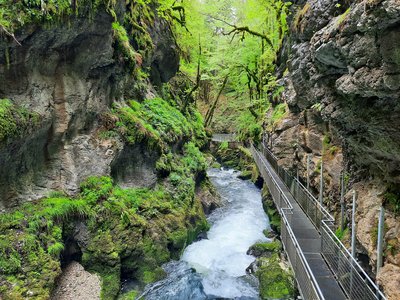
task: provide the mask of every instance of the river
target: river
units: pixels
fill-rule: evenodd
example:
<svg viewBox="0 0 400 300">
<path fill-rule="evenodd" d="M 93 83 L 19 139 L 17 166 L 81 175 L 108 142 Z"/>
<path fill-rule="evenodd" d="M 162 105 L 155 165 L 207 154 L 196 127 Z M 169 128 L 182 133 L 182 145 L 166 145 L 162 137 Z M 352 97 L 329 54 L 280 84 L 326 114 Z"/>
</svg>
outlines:
<svg viewBox="0 0 400 300">
<path fill-rule="evenodd" d="M 238 173 L 232 170 L 210 169 L 207 174 L 223 199 L 223 206 L 217 209 L 209 215 L 208 219 L 211 226 L 206 239 L 195 242 L 186 248 L 180 260 L 167 263 L 164 267 L 168 275 L 166 279 L 152 284 L 147 287 L 143 296 L 149 300 L 182 300 L 236 299 L 258 299 L 258 293 L 257 280 L 252 276 L 246 274 L 246 269 L 256 258 L 246 254 L 248 248 L 256 242 L 269 240 L 263 235 L 263 230 L 269 227 L 268 219 L 263 210 L 260 190 L 253 183 L 237 178 Z"/>
</svg>

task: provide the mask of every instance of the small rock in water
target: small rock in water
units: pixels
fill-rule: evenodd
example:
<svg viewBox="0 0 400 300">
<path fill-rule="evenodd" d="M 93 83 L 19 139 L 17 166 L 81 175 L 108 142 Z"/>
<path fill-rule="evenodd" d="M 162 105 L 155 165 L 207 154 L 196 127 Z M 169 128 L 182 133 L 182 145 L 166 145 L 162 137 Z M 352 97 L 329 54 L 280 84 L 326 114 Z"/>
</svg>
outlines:
<svg viewBox="0 0 400 300">
<path fill-rule="evenodd" d="M 196 241 L 199 241 L 204 239 L 208 239 L 207 232 L 203 232 L 199 233 L 196 239 Z"/>
<path fill-rule="evenodd" d="M 250 275 L 250 274 L 254 274 L 257 270 L 258 269 L 257 262 L 255 261 L 251 263 L 246 269 L 246 273 Z"/>
<path fill-rule="evenodd" d="M 147 286 L 145 292 L 139 297 L 143 297 L 147 300 L 173 300 L 180 299 L 203 300 L 208 300 L 202 284 L 200 275 L 195 272 L 194 269 L 190 268 L 188 264 L 184 262 L 178 262 L 174 261 L 164 265 L 164 270 L 167 272 L 168 276 L 163 280 Z"/>
</svg>

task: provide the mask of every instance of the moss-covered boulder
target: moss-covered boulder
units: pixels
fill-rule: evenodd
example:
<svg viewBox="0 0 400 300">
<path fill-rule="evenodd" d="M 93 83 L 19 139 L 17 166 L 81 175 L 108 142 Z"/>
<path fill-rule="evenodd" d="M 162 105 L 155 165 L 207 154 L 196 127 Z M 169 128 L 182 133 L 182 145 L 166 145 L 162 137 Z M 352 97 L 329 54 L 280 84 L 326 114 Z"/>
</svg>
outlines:
<svg viewBox="0 0 400 300">
<path fill-rule="evenodd" d="M 257 243 L 251 246 L 248 251 L 247 253 L 256 257 L 262 257 L 260 256 L 268 257 L 272 255 L 272 254 L 279 253 L 282 251 L 282 246 L 280 241 L 276 239 L 274 241 L 268 242 Z"/>
<path fill-rule="evenodd" d="M 272 241 L 266 242 L 260 242 L 255 244 L 250 247 L 247 253 L 257 257 L 256 261 L 249 267 L 248 271 L 255 274 L 259 281 L 260 287 L 259 291 L 261 299 L 293 299 L 295 294 L 295 290 L 294 277 L 286 262 L 285 262 L 281 256 L 282 249 L 282 245 L 280 241 L 274 238 Z"/>
<path fill-rule="evenodd" d="M 256 275 L 259 280 L 260 284 L 260 295 L 261 299 L 265 300 L 276 299 L 293 299 L 295 294 L 294 279 L 293 274 L 288 269 L 284 268 L 279 257 L 279 253 L 274 253 L 269 257 L 263 257 L 257 260 L 258 270 L 256 271 Z"/>
</svg>

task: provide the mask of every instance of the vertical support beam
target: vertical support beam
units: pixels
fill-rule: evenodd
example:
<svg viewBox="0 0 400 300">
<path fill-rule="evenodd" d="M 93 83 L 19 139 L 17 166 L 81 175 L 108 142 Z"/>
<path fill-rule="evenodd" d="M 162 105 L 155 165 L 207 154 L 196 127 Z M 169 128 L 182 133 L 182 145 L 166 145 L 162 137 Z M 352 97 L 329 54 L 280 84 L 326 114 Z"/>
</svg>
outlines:
<svg viewBox="0 0 400 300">
<path fill-rule="evenodd" d="M 273 144 L 273 136 L 271 131 L 270 140 L 270 149 L 272 152 Z"/>
<path fill-rule="evenodd" d="M 351 245 L 351 254 L 355 259 L 355 249 L 356 231 L 355 215 L 356 207 L 356 202 L 357 194 L 355 190 L 353 190 L 353 194 L 352 213 L 352 226 Z"/>
<path fill-rule="evenodd" d="M 323 204 L 323 194 L 324 184 L 323 180 L 324 182 L 323 175 L 323 158 L 321 158 L 321 167 L 320 186 L 319 197 L 319 201 L 322 207 Z"/>
<path fill-rule="evenodd" d="M 309 192 L 310 188 L 310 166 L 311 158 L 311 154 L 307 154 L 307 171 L 306 169 L 307 175 L 307 189 Z"/>
<path fill-rule="evenodd" d="M 266 134 L 262 133 L 262 148 L 265 144 L 265 135 Z"/>
<path fill-rule="evenodd" d="M 342 170 L 340 178 L 341 193 L 340 196 L 341 214 L 341 229 L 342 233 L 344 231 L 345 223 L 345 207 L 344 196 L 345 192 L 344 181 L 344 173 Z"/>
<path fill-rule="evenodd" d="M 376 274 L 378 274 L 379 271 L 383 264 L 383 248 L 384 228 L 384 213 L 385 215 L 384 209 L 382 206 L 380 209 L 379 217 L 378 230 L 377 249 L 377 270 Z"/>
<path fill-rule="evenodd" d="M 297 168 L 296 176 L 297 182 L 295 184 L 295 193 L 297 199 L 298 196 L 299 182 L 300 182 L 299 179 L 299 171 L 298 166 L 297 166 L 296 170 Z"/>
<path fill-rule="evenodd" d="M 266 136 L 263 132 L 262 137 L 261 151 L 264 157 L 265 157 L 265 144 Z"/>
</svg>

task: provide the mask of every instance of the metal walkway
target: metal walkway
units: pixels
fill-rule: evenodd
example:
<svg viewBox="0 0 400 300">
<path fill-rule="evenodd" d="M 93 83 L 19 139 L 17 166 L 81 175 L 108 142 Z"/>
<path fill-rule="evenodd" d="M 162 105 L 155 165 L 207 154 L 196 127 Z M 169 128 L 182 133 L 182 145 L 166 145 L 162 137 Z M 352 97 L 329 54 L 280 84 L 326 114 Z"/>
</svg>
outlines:
<svg viewBox="0 0 400 300">
<path fill-rule="evenodd" d="M 275 204 L 279 211 L 282 218 L 281 225 L 281 237 L 283 245 L 293 269 L 302 298 L 307 300 L 322 299 L 332 300 L 351 299 L 365 300 L 370 299 L 385 299 L 383 295 L 333 233 L 334 219 L 305 188 L 299 181 L 279 166 L 275 157 L 263 144 L 260 151 L 251 146 L 252 154 L 263 178 L 268 187 Z"/>
</svg>

